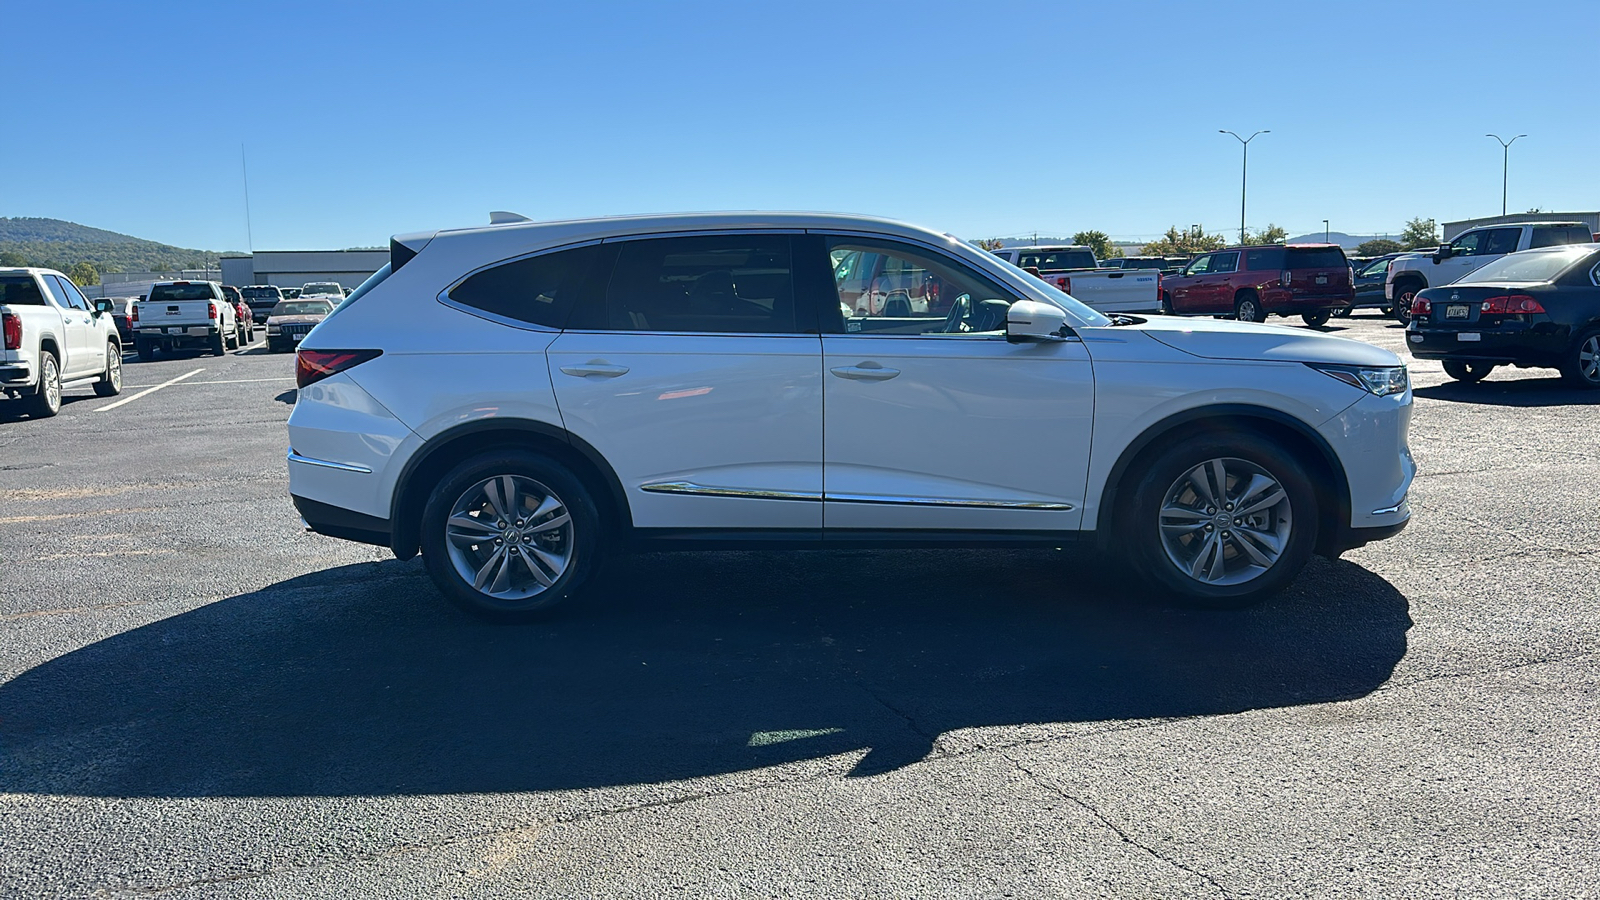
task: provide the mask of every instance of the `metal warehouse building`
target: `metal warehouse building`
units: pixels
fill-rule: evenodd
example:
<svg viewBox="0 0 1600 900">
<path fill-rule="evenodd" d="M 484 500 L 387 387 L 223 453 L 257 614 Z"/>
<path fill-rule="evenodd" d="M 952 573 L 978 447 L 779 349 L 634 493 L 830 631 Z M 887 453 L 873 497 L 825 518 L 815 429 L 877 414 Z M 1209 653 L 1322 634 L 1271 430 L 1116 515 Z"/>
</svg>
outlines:
<svg viewBox="0 0 1600 900">
<path fill-rule="evenodd" d="M 234 286 L 265 284 L 283 287 L 298 287 L 306 283 L 333 281 L 347 288 L 354 288 L 389 261 L 389 250 L 341 250 L 337 251 L 257 251 L 253 255 L 224 257 L 221 261 L 222 282 Z"/>
<path fill-rule="evenodd" d="M 1600 212 L 1540 212 L 1503 215 L 1443 223 L 1443 239 L 1449 242 L 1462 232 L 1471 228 L 1487 225 L 1528 223 L 1533 222 L 1576 222 L 1584 224 L 1593 233 L 1600 233 Z"/>
</svg>

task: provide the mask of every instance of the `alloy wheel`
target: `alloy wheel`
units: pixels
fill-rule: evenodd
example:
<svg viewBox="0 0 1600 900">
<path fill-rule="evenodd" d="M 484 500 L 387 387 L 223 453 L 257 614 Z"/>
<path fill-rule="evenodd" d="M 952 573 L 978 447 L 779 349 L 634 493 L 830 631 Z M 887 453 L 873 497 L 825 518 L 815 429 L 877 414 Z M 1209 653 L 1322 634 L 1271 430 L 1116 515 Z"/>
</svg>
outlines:
<svg viewBox="0 0 1600 900">
<path fill-rule="evenodd" d="M 62 391 L 60 383 L 58 367 L 53 356 L 45 354 L 41 373 L 44 402 L 49 411 L 53 413 L 59 409 L 61 405 Z"/>
<path fill-rule="evenodd" d="M 1262 575 L 1280 558 L 1289 542 L 1293 523 L 1288 493 L 1276 478 L 1257 464 L 1238 458 L 1215 458 L 1196 465 L 1177 478 L 1166 493 L 1159 514 L 1159 527 L 1163 548 L 1170 562 L 1189 578 L 1208 585 L 1222 586 L 1246 583 Z"/>
<path fill-rule="evenodd" d="M 1577 357 L 1577 366 L 1578 374 L 1585 380 L 1591 383 L 1600 383 L 1600 334 L 1588 336 L 1579 347 Z"/>
<path fill-rule="evenodd" d="M 573 523 L 564 502 L 542 483 L 523 475 L 497 475 L 478 482 L 464 491 L 453 504 L 444 525 L 447 550 L 457 575 L 475 590 L 496 600 L 517 601 L 534 597 L 554 585 L 572 565 L 574 549 Z"/>
<path fill-rule="evenodd" d="M 115 348 L 108 353 L 108 380 L 115 389 L 120 391 L 122 384 L 122 364 L 120 348 Z"/>
</svg>

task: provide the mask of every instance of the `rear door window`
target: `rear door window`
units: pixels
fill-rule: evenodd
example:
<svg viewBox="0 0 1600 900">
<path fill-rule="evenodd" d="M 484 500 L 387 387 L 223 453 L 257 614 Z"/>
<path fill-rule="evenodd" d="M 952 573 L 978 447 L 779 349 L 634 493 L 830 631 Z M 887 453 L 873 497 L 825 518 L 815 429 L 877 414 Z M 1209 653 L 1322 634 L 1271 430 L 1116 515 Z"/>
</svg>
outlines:
<svg viewBox="0 0 1600 900">
<path fill-rule="evenodd" d="M 621 242 L 605 294 L 606 319 L 611 330 L 698 333 L 791 334 L 797 332 L 789 234 L 732 234 L 632 240 Z"/>
<path fill-rule="evenodd" d="M 1520 241 L 1522 232 L 1521 228 L 1503 228 L 1490 231 L 1479 255 L 1501 255 L 1515 252 Z"/>
<path fill-rule="evenodd" d="M 1285 250 L 1281 247 L 1265 247 L 1246 251 L 1246 269 L 1252 271 L 1279 270 L 1284 269 L 1284 258 Z"/>
<path fill-rule="evenodd" d="M 1341 249 L 1337 247 L 1288 247 L 1286 251 L 1286 263 L 1284 267 L 1290 269 L 1311 269 L 1344 268 L 1349 265 Z"/>
<path fill-rule="evenodd" d="M 476 272 L 449 291 L 448 298 L 455 303 L 505 319 L 555 329 L 562 329 L 598 254 L 597 244 L 505 262 Z M 371 289 L 365 283 L 349 300 Z"/>
<path fill-rule="evenodd" d="M 1213 254 L 1210 270 L 1212 274 L 1226 274 L 1236 271 L 1240 255 L 1238 251 Z"/>
</svg>

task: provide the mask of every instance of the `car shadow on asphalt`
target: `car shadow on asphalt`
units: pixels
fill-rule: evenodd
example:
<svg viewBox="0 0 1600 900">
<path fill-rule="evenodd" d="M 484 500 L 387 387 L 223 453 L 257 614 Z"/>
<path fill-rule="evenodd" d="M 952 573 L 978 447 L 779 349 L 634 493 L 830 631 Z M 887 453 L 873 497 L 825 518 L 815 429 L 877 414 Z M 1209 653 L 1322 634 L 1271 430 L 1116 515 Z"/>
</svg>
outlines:
<svg viewBox="0 0 1600 900">
<path fill-rule="evenodd" d="M 1362 697 L 1384 683 L 1407 648 L 1408 601 L 1385 581 L 1353 563 L 1317 559 L 1285 594 L 1254 610 L 1215 612 L 1178 610 L 1124 595 L 1123 577 L 1101 576 L 1094 557 L 1051 551 L 835 552 L 655 554 L 618 563 L 605 574 L 592 601 L 536 625 L 484 624 L 444 603 L 415 560 L 351 565 L 298 577 L 106 638 L 31 669 L 0 687 L 0 792 L 125 797 L 448 794 L 573 789 L 665 782 L 844 755 L 834 764 L 862 777 L 924 760 L 941 734 L 986 726 L 1042 726 L 1217 715 Z M 976 738 L 986 744 L 1019 739 L 1010 731 Z"/>
<path fill-rule="evenodd" d="M 1518 407 L 1538 407 L 1592 405 L 1600 404 L 1600 391 L 1571 387 L 1558 378 L 1520 378 L 1500 380 L 1486 380 L 1473 384 L 1452 381 L 1428 387 L 1414 388 L 1413 393 L 1418 397 L 1453 402 Z"/>
</svg>

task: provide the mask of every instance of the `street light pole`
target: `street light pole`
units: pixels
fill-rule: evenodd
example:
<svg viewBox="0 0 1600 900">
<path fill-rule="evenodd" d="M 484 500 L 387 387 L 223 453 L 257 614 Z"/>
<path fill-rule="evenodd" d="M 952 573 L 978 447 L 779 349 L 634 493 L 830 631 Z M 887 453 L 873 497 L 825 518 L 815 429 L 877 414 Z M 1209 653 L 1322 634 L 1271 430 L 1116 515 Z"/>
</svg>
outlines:
<svg viewBox="0 0 1600 900">
<path fill-rule="evenodd" d="M 1331 243 L 1331 233 L 1328 219 L 1324 219 L 1325 231 L 1325 243 Z"/>
<path fill-rule="evenodd" d="M 1241 185 L 1241 207 L 1240 244 L 1245 243 L 1245 210 L 1247 181 L 1248 147 L 1249 142 L 1261 134 L 1270 133 L 1270 130 L 1263 130 L 1255 132 L 1248 138 L 1241 137 L 1235 133 L 1225 129 L 1218 132 L 1233 136 L 1240 141 L 1243 147 L 1243 155 Z"/>
<path fill-rule="evenodd" d="M 1502 217 L 1507 214 L 1508 161 L 1509 157 L 1509 146 L 1517 139 L 1528 136 L 1524 134 L 1516 135 L 1508 141 L 1495 134 L 1485 134 L 1501 142 L 1503 149 L 1503 173 L 1502 196 Z"/>
</svg>

